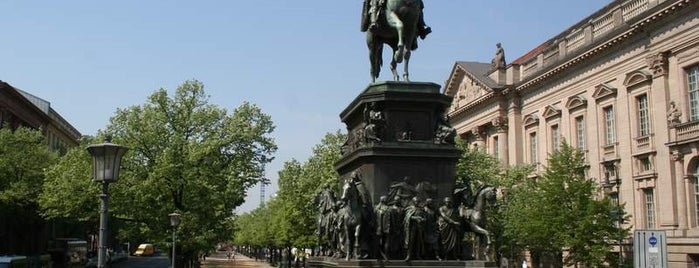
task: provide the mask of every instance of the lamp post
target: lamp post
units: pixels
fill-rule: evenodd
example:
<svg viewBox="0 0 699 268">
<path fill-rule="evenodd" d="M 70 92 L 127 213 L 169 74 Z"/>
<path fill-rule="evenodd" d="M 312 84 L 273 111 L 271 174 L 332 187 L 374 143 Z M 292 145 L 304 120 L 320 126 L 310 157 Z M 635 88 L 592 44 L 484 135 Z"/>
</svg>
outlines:
<svg viewBox="0 0 699 268">
<path fill-rule="evenodd" d="M 620 202 L 620 191 L 621 179 L 618 175 L 616 168 L 614 174 L 616 176 L 614 185 L 607 178 L 607 182 L 603 186 L 605 189 L 610 190 L 615 187 L 616 189 L 617 197 L 616 201 L 616 206 L 611 214 L 617 218 L 618 234 L 618 238 L 617 243 L 619 250 L 618 267 L 621 268 L 623 267 L 623 249 L 622 245 L 623 239 L 623 235 L 621 230 L 623 222 L 623 215 Z"/>
<path fill-rule="evenodd" d="M 93 160 L 93 182 L 101 183 L 102 187 L 100 198 L 101 202 L 100 207 L 99 245 L 98 256 L 98 268 L 104 268 L 106 264 L 107 237 L 108 203 L 109 196 L 108 191 L 108 184 L 117 181 L 119 176 L 121 164 L 121 158 L 129 148 L 111 143 L 111 138 L 107 137 L 104 143 L 91 145 L 86 148 Z"/>
<path fill-rule="evenodd" d="M 172 213 L 168 215 L 170 218 L 171 225 L 173 228 L 172 249 L 172 268 L 175 268 L 176 252 L 176 231 L 177 227 L 180 223 L 181 215 L 177 213 Z"/>
</svg>

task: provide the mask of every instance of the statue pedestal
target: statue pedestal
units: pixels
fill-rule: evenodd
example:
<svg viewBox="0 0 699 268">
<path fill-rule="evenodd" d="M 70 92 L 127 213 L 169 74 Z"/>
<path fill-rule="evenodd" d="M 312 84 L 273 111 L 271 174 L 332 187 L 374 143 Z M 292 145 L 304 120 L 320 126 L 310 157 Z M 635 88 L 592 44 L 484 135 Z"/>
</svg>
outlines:
<svg viewBox="0 0 699 268">
<path fill-rule="evenodd" d="M 410 177 L 408 183 L 415 186 L 424 181 L 434 186 L 435 191 L 432 197 L 438 205 L 444 197 L 451 196 L 455 180 L 455 165 L 462 153 L 452 144 L 447 144 L 435 139 L 437 128 L 451 102 L 452 98 L 440 93 L 440 86 L 434 83 L 385 81 L 371 84 L 344 109 L 340 116 L 348 130 L 348 140 L 343 149 L 343 157 L 334 165 L 342 179 L 346 179 L 353 171 L 358 170 L 375 206 L 381 195 L 388 195 L 390 184 L 401 181 L 406 176 Z M 368 119 L 369 111 L 380 112 L 383 120 L 377 121 Z M 380 141 L 366 138 L 368 124 L 373 124 L 371 131 Z"/>
<path fill-rule="evenodd" d="M 412 261 L 394 260 L 385 261 L 383 260 L 368 259 L 364 260 L 351 260 L 347 261 L 343 259 L 326 258 L 318 257 L 312 257 L 308 259 L 306 263 L 309 268 L 350 268 L 369 267 L 402 268 L 421 268 L 444 267 L 450 267 L 455 268 L 459 267 L 480 268 L 496 268 L 498 267 L 494 262 L 478 261 L 446 261 L 416 260 Z"/>
</svg>

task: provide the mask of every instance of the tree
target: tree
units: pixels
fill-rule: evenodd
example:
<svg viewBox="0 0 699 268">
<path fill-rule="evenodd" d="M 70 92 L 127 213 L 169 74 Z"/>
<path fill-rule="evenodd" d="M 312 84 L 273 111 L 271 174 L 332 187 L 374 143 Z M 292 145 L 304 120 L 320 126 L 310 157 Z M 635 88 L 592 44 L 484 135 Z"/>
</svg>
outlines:
<svg viewBox="0 0 699 268">
<path fill-rule="evenodd" d="M 313 147 L 313 155 L 306 161 L 302 163 L 293 159 L 284 163 L 284 167 L 279 173 L 279 189 L 275 198 L 266 203 L 265 206 L 244 214 L 238 219 L 235 238 L 236 243 L 252 243 L 247 245 L 255 247 L 268 247 L 272 246 L 289 250 L 293 247 L 305 248 L 315 246 L 317 242 L 315 231 L 316 225 L 317 209 L 312 205 L 312 200 L 325 184 L 332 185 L 335 190 L 339 190 L 339 176 L 334 168 L 334 163 L 341 159 L 340 147 L 344 142 L 346 136 L 339 132 L 326 134 L 322 141 Z M 255 225 L 265 226 L 264 230 L 259 230 Z M 252 238 L 257 236 L 265 238 Z"/>
<path fill-rule="evenodd" d="M 19 254 L 33 253 L 44 249 L 38 246 L 43 238 L 41 235 L 44 222 L 38 213 L 38 205 L 36 201 L 42 189 L 42 185 L 45 178 L 43 171 L 57 160 L 57 154 L 50 151 L 41 131 L 20 127 L 13 131 L 9 128 L 0 128 L 0 220 L 0 232 L 7 235 L 0 244 L 0 252 L 9 252 Z"/>
<path fill-rule="evenodd" d="M 120 232 L 121 237 L 153 241 L 169 241 L 167 233 L 169 226 L 168 214 L 177 211 L 183 215 L 178 231 L 178 256 L 186 260 L 177 263 L 193 263 L 201 253 L 214 247 L 216 243 L 231 237 L 232 233 L 227 223 L 232 216 L 233 209 L 242 204 L 248 189 L 263 179 L 265 165 L 272 160 L 271 156 L 277 149 L 270 135 L 274 128 L 271 119 L 253 104 L 243 103 L 229 115 L 226 110 L 209 103 L 202 84 L 197 81 L 185 81 L 171 97 L 165 89 L 158 90 L 150 96 L 145 104 L 118 110 L 105 131 L 114 136 L 114 142 L 131 148 L 123 158 L 121 180 L 111 185 L 111 214 L 128 222 Z M 61 162 L 62 166 L 56 168 L 81 174 L 77 162 L 85 161 L 84 157 L 76 157 L 74 162 Z M 53 185 L 67 184 L 65 177 L 57 177 Z M 70 207 L 52 213 L 58 215 L 69 215 Z M 55 202 L 48 202 L 44 208 L 56 208 Z"/>
<path fill-rule="evenodd" d="M 612 247 L 609 241 L 614 241 L 619 233 L 625 231 L 619 229 L 613 211 L 620 211 L 621 208 L 612 204 L 609 198 L 598 199 L 598 188 L 594 181 L 585 176 L 586 164 L 582 153 L 569 145 L 564 141 L 559 150 L 553 152 L 549 157 L 545 173 L 539 178 L 526 184 L 525 189 L 530 194 L 521 196 L 522 200 L 518 207 L 520 220 L 512 223 L 513 231 L 530 250 L 534 256 L 551 256 L 554 260 L 564 260 L 561 265 L 576 265 L 580 264 L 590 267 L 599 267 L 611 261 L 607 258 Z M 564 249 L 567 253 L 564 259 L 562 255 Z"/>
</svg>

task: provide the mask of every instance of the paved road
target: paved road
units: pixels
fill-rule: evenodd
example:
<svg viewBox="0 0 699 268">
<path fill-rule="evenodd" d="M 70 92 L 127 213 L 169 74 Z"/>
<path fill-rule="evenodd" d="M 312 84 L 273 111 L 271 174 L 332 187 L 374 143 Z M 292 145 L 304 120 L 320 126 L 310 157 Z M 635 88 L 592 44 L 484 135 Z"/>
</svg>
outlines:
<svg viewBox="0 0 699 268">
<path fill-rule="evenodd" d="M 225 252 L 217 252 L 206 258 L 206 259 L 203 263 L 202 268 L 274 268 L 267 263 L 263 261 L 256 261 L 247 257 L 243 255 L 237 254 L 234 260 L 228 260 Z"/>
<path fill-rule="evenodd" d="M 113 264 L 112 268 L 170 268 L 170 261 L 166 255 L 162 256 L 143 257 L 135 256 L 130 256 L 127 260 Z"/>
</svg>

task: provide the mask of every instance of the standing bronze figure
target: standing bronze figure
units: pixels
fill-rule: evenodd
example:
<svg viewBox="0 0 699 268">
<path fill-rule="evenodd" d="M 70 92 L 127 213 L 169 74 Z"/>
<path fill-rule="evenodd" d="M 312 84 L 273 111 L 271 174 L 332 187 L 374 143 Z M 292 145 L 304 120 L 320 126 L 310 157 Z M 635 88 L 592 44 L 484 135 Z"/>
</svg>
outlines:
<svg viewBox="0 0 699 268">
<path fill-rule="evenodd" d="M 405 81 L 409 81 L 409 61 L 412 51 L 417 49 L 417 36 L 423 39 L 431 32 L 431 28 L 427 27 L 424 22 L 423 13 L 424 4 L 422 0 L 365 0 L 362 12 L 362 24 L 361 30 L 367 33 L 367 44 L 369 49 L 369 53 L 371 66 L 371 78 L 373 83 L 378 78 L 382 62 L 382 53 L 384 44 L 389 45 L 393 50 L 393 55 L 390 67 L 395 81 L 399 81 L 400 79 L 396 69 L 398 63 L 402 63 L 405 59 L 403 77 Z"/>
</svg>

